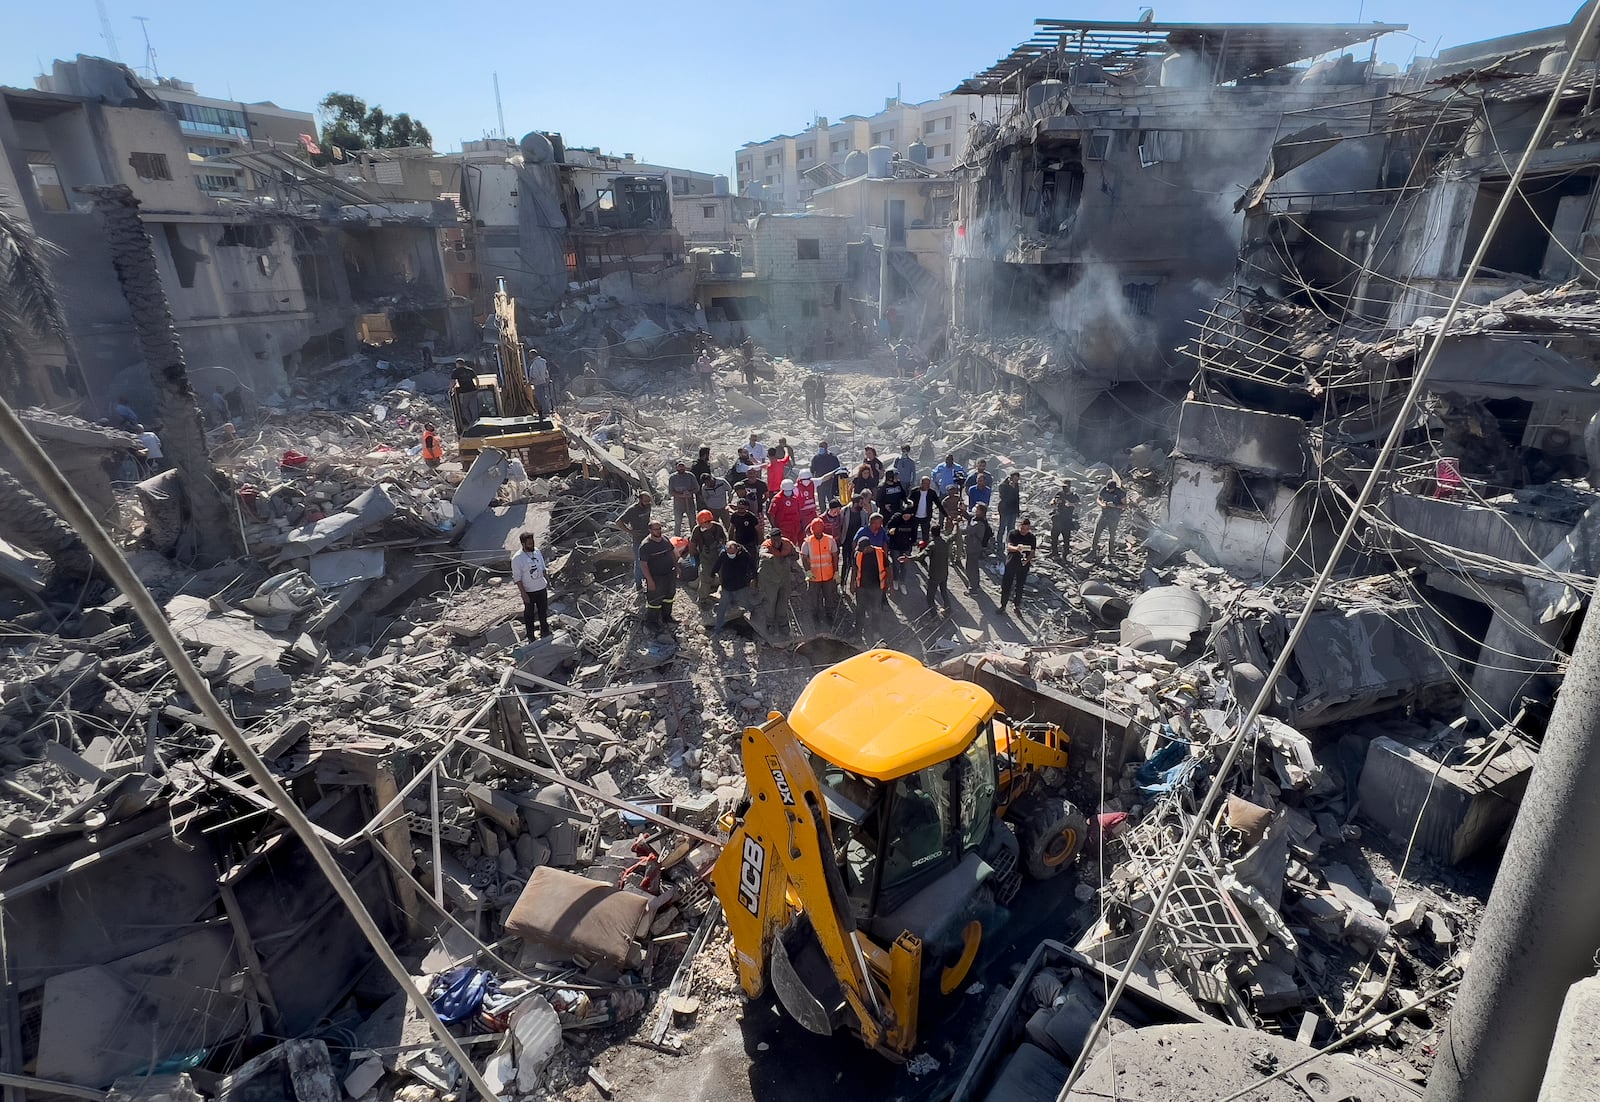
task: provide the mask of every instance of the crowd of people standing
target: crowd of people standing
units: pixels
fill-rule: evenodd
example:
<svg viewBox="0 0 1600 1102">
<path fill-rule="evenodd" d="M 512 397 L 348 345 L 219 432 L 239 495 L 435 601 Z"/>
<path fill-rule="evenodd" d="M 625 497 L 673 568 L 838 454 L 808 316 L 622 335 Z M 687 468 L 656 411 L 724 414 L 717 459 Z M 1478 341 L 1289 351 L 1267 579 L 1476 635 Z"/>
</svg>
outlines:
<svg viewBox="0 0 1600 1102">
<path fill-rule="evenodd" d="M 644 597 L 647 625 L 670 628 L 678 587 L 692 585 L 697 605 L 715 608 L 713 630 L 722 631 L 737 613 L 755 617 L 757 625 L 774 637 L 788 634 L 796 596 L 821 630 L 838 630 L 847 607 L 853 606 L 857 629 L 868 639 L 879 636 L 890 595 L 907 595 L 920 563 L 928 610 L 951 611 L 950 572 L 956 566 L 969 594 L 982 590 L 985 563 L 999 557 L 1002 565 L 998 613 L 1022 615 L 1027 576 L 1040 550 L 1034 519 L 1022 511 L 1020 473 L 1011 471 L 995 487 L 986 459 L 977 459 L 971 473 L 951 455 L 924 473 L 906 444 L 886 463 L 871 444 L 849 464 L 824 439 L 804 462 L 783 435 L 770 445 L 753 431 L 728 468 L 713 463 L 710 447 L 701 447 L 693 460 L 678 460 L 666 483 L 670 520 L 657 515 L 654 495 L 643 492 L 614 522 L 633 550 L 632 580 Z M 1048 520 L 1053 557 L 1068 554 L 1080 500 L 1070 480 L 1063 480 L 1051 498 Z M 1099 512 L 1092 546 L 1104 535 L 1111 554 L 1127 497 L 1114 475 L 1095 494 Z"/>
</svg>

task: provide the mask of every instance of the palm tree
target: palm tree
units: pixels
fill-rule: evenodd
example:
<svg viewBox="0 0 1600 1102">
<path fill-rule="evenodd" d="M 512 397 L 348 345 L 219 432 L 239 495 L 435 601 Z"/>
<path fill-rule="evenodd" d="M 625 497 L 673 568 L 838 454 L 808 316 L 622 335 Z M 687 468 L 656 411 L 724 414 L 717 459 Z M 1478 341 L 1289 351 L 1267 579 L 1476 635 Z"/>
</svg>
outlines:
<svg viewBox="0 0 1600 1102">
<path fill-rule="evenodd" d="M 211 463 L 200 410 L 187 374 L 182 348 L 158 269 L 153 243 L 139 213 L 139 203 L 127 185 L 84 187 L 104 224 L 109 252 L 130 313 L 155 394 L 163 447 L 182 481 L 196 535 L 197 555 L 202 562 L 214 562 L 235 556 L 243 550 L 232 504 L 232 491 L 225 476 Z"/>
<path fill-rule="evenodd" d="M 37 235 L 30 224 L 16 213 L 14 208 L 0 192 L 0 387 L 12 402 L 25 403 L 38 397 L 28 375 L 27 367 L 45 345 L 53 340 L 66 345 L 66 323 L 49 270 L 49 261 L 56 251 L 53 245 Z"/>
<path fill-rule="evenodd" d="M 67 342 L 65 319 L 49 269 L 49 260 L 54 251 L 0 194 L 0 389 L 9 401 L 23 402 L 35 393 L 27 374 L 28 364 L 49 341 Z M 51 585 L 59 589 L 78 585 L 92 572 L 94 563 L 85 545 L 73 529 L 7 471 L 0 469 L 0 532 L 7 539 L 52 560 Z"/>
</svg>

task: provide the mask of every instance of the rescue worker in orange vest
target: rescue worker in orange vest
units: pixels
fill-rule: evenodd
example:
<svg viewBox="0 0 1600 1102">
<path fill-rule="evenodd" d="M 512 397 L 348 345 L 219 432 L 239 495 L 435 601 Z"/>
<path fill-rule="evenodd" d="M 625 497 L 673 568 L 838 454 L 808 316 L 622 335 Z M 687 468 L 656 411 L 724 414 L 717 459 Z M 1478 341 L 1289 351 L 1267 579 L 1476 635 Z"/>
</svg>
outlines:
<svg viewBox="0 0 1600 1102">
<path fill-rule="evenodd" d="M 802 546 L 802 560 L 810 598 L 809 603 L 813 617 L 819 625 L 831 625 L 836 617 L 839 603 L 838 576 L 838 544 L 826 531 L 825 523 L 820 517 L 811 520 L 809 533 Z"/>
<path fill-rule="evenodd" d="M 870 641 L 878 636 L 878 628 L 891 580 L 891 572 L 887 549 L 874 545 L 868 535 L 862 535 L 857 538 L 855 560 L 855 585 L 859 626 L 865 639 Z"/>
<path fill-rule="evenodd" d="M 432 422 L 426 422 L 423 429 L 421 449 L 421 456 L 425 464 L 430 468 L 437 468 L 443 459 L 444 453 L 442 443 Z"/>
</svg>

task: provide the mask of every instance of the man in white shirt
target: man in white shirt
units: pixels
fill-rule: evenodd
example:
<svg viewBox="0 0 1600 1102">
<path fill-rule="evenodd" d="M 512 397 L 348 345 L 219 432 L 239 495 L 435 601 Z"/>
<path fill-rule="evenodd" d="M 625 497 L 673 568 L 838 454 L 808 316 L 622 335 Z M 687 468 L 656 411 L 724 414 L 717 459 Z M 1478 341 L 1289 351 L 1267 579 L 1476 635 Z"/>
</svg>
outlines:
<svg viewBox="0 0 1600 1102">
<path fill-rule="evenodd" d="M 531 640 L 534 636 L 534 624 L 537 617 L 540 637 L 548 637 L 551 633 L 548 623 L 548 587 L 546 560 L 537 547 L 534 532 L 525 531 L 520 534 L 521 551 L 511 558 L 512 579 L 522 596 L 524 604 L 524 620 L 527 637 Z"/>
<path fill-rule="evenodd" d="M 136 428 L 137 438 L 146 451 L 144 466 L 146 475 L 151 475 L 165 469 L 164 449 L 157 434 L 150 429 L 141 425 Z"/>
<path fill-rule="evenodd" d="M 527 358 L 525 364 L 525 371 L 528 382 L 533 386 L 540 413 L 547 416 L 553 409 L 550 369 L 548 363 L 538 350 L 530 347 L 527 351 Z"/>
<path fill-rule="evenodd" d="M 768 448 L 758 440 L 758 433 L 752 432 L 749 438 L 749 442 L 746 448 L 756 465 L 764 464 L 768 458 Z"/>
</svg>

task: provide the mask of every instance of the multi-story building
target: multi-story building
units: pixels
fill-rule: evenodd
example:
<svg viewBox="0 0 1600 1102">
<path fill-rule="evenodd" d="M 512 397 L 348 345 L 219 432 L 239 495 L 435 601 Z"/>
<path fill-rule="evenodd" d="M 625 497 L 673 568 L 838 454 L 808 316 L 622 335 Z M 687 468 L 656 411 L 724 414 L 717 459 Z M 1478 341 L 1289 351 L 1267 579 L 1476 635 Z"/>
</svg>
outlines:
<svg viewBox="0 0 1600 1102">
<path fill-rule="evenodd" d="M 374 203 L 376 197 L 287 154 L 271 131 L 229 156 L 245 160 L 261 192 L 221 198 L 208 181 L 214 162 L 190 154 L 194 132 L 123 65 L 84 55 L 56 65 L 47 89 L 0 88 L 0 191 L 15 198 L 21 216 L 58 249 L 53 272 L 63 295 L 73 369 L 61 375 L 46 363 L 31 386 L 35 397 L 64 404 L 76 396 L 91 414 L 105 414 L 118 393 L 131 397 L 137 410 L 149 388 L 131 318 L 115 273 L 103 228 L 83 188 L 125 184 L 140 204 L 173 318 L 197 389 L 220 384 L 247 403 L 284 387 L 304 363 L 333 360 L 354 351 L 358 319 L 382 313 L 387 331 L 466 334 L 445 290 L 439 230 L 457 223 L 454 205 L 437 203 Z"/>
<path fill-rule="evenodd" d="M 952 240 L 952 321 L 970 358 L 1027 381 L 1092 455 L 1120 446 L 1109 435 L 1167 431 L 1174 398 L 1188 383 L 1167 352 L 1188 337 L 1188 321 L 1235 270 L 1240 220 L 1233 204 L 1279 134 L 1297 128 L 1286 121 L 1363 114 L 1390 89 L 1379 67 L 1363 57 L 1372 39 L 1405 28 L 1388 25 L 1096 23 L 1039 19 L 1034 36 L 957 90 L 988 98 L 1006 109 L 998 123 L 980 123 L 958 171 Z M 1048 365 L 1013 354 L 1005 336 L 1039 337 L 1051 343 Z"/>
<path fill-rule="evenodd" d="M 981 117 L 982 97 L 951 93 L 922 103 L 903 103 L 898 97 L 887 99 L 883 110 L 871 116 L 850 115 L 833 122 L 821 117 L 799 134 L 780 134 L 764 141 L 747 143 L 736 154 L 738 193 L 765 198 L 776 210 L 802 210 L 818 185 L 804 174 L 821 163 L 842 169 L 849 153 L 881 145 L 909 160 L 915 145 L 926 148 L 925 165 L 939 172 L 949 171 L 963 155 L 969 125 L 975 115 Z"/>
<path fill-rule="evenodd" d="M 139 79 L 139 86 L 176 118 L 188 159 L 204 166 L 195 176 L 199 188 L 218 197 L 250 197 L 258 192 L 257 182 L 247 170 L 227 159 L 230 155 L 252 150 L 299 149 L 316 145 L 317 124 L 312 113 L 282 108 L 269 101 L 247 103 L 200 95 L 192 83 L 173 78 L 154 80 Z M 37 90 L 72 95 L 82 93 L 78 73 L 82 56 L 76 62 L 56 61 L 51 73 L 35 78 Z"/>
</svg>

